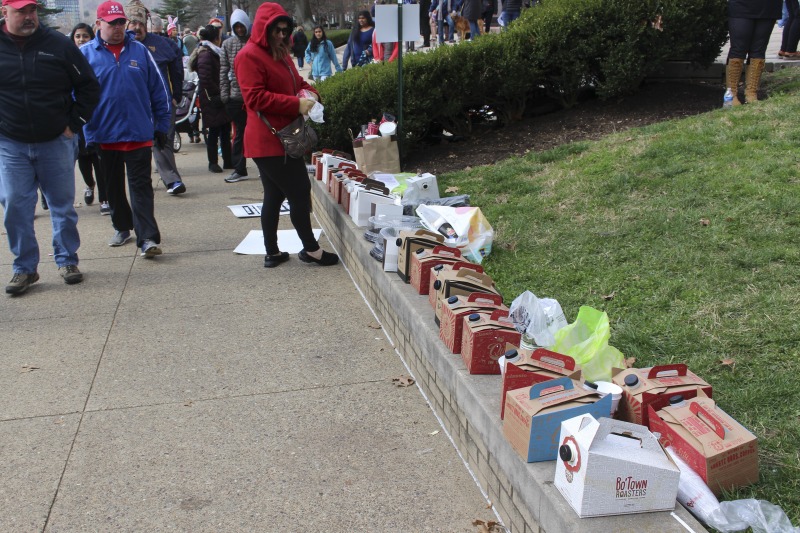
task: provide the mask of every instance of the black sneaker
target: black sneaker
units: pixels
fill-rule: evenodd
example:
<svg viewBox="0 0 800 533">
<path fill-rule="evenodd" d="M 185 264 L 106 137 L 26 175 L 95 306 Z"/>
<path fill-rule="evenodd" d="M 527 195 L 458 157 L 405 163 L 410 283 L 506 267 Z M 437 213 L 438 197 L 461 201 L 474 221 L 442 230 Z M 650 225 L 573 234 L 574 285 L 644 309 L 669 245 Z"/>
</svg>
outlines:
<svg viewBox="0 0 800 533">
<path fill-rule="evenodd" d="M 208 167 L 210 172 L 215 173 L 222 173 L 223 169 L 216 163 L 210 163 Z"/>
<path fill-rule="evenodd" d="M 279 252 L 278 254 L 265 256 L 264 261 L 264 268 L 273 268 L 286 261 L 289 259 L 289 252 Z"/>
<path fill-rule="evenodd" d="M 76 265 L 68 265 L 59 268 L 59 272 L 67 285 L 75 284 L 79 283 L 83 281 L 83 274 L 81 273 Z"/>
<path fill-rule="evenodd" d="M 186 186 L 180 181 L 176 181 L 169 185 L 167 190 L 168 194 L 173 195 L 177 195 L 186 192 Z"/>
<path fill-rule="evenodd" d="M 84 197 L 85 203 L 88 207 L 88 205 L 92 205 L 94 201 L 94 189 L 92 188 L 86 187 L 84 191 Z"/>
<path fill-rule="evenodd" d="M 39 280 L 39 275 L 35 272 L 33 273 L 15 273 L 10 281 L 5 288 L 5 293 L 12 295 L 18 295 L 23 293 L 34 283 Z"/>
<path fill-rule="evenodd" d="M 322 255 L 319 260 L 311 256 L 304 249 L 299 252 L 298 257 L 300 260 L 306 263 L 314 263 L 318 264 L 322 266 L 331 266 L 337 264 L 339 260 L 338 255 L 323 250 Z"/>
</svg>

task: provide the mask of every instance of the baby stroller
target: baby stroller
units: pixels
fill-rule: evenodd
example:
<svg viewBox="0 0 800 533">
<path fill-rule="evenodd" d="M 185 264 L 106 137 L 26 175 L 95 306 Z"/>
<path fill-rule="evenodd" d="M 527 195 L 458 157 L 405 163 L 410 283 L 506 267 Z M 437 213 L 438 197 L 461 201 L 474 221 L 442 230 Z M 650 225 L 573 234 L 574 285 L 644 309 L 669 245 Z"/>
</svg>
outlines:
<svg viewBox="0 0 800 533">
<path fill-rule="evenodd" d="M 175 133 L 173 145 L 173 151 L 177 153 L 180 149 L 182 145 L 181 132 L 187 134 L 191 137 L 199 134 L 199 121 L 200 117 L 199 96 L 199 84 L 189 80 L 183 82 L 182 89 L 182 96 L 176 107 Z"/>
</svg>

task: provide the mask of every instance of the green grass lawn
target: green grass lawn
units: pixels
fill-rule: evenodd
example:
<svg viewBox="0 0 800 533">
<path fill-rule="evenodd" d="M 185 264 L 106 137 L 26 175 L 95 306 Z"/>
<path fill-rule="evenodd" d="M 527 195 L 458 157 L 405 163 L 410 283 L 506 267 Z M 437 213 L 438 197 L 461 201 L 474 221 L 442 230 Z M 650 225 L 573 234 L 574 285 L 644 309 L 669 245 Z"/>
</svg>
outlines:
<svg viewBox="0 0 800 533">
<path fill-rule="evenodd" d="M 484 264 L 508 302 L 526 289 L 541 297 L 558 298 L 570 322 L 583 304 L 607 311 L 612 325 L 611 342 L 639 367 L 682 362 L 714 386 L 714 397 L 721 407 L 758 436 L 761 483 L 726 495 L 725 499 L 752 497 L 780 505 L 796 525 L 800 519 L 800 186 L 800 69 L 786 69 L 765 79 L 771 97 L 764 102 L 627 131 L 593 142 L 580 142 L 486 166 L 439 176 L 440 187 L 456 186 L 480 206 L 496 231 L 493 251 Z"/>
</svg>

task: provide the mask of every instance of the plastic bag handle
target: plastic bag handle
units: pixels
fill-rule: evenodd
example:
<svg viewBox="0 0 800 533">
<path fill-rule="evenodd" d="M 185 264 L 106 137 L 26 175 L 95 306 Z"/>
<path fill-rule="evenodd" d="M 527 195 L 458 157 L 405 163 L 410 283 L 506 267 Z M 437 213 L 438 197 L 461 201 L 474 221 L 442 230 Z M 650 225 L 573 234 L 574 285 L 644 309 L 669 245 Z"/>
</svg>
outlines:
<svg viewBox="0 0 800 533">
<path fill-rule="evenodd" d="M 720 438 L 725 439 L 725 430 L 721 423 L 714 417 L 701 405 L 697 402 L 692 402 L 690 405 L 690 411 L 699 419 L 714 430 L 714 431 Z"/>
<path fill-rule="evenodd" d="M 541 382 L 531 387 L 529 399 L 533 400 L 545 395 L 566 390 L 570 390 L 574 388 L 572 380 L 567 377 Z"/>
<path fill-rule="evenodd" d="M 463 269 L 470 269 L 480 273 L 484 273 L 484 268 L 480 265 L 473 263 L 465 261 L 454 263 L 451 270 L 457 271 Z"/>
<path fill-rule="evenodd" d="M 501 296 L 497 294 L 492 293 L 478 292 L 474 292 L 469 294 L 467 298 L 467 302 L 469 303 L 481 301 L 488 301 L 496 305 L 502 305 L 503 301 Z"/>
<path fill-rule="evenodd" d="M 436 255 L 437 254 L 445 256 L 451 256 L 455 258 L 460 258 L 461 254 L 460 250 L 456 248 L 442 245 L 438 245 L 433 248 L 432 254 Z"/>
<path fill-rule="evenodd" d="M 490 320 L 495 321 L 500 321 L 501 318 L 505 318 L 509 316 L 509 310 L 497 309 L 492 312 L 490 316 Z"/>
<path fill-rule="evenodd" d="M 567 370 L 575 370 L 575 361 L 572 357 L 545 349 L 539 348 L 532 353 L 530 359 L 546 362 L 547 358 L 561 364 L 555 366 L 562 366 Z"/>
<path fill-rule="evenodd" d="M 679 364 L 661 365 L 652 367 L 648 375 L 648 379 L 658 378 L 661 373 L 669 371 L 677 371 L 679 376 L 686 376 L 688 368 L 685 364 L 677 363 Z"/>
</svg>

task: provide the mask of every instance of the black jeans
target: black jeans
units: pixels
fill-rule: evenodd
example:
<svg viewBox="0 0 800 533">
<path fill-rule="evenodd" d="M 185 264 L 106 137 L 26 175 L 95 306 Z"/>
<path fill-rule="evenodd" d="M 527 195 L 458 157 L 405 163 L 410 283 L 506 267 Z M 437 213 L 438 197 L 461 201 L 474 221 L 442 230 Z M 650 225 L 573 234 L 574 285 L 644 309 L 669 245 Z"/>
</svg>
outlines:
<svg viewBox="0 0 800 533">
<path fill-rule="evenodd" d="M 209 164 L 218 164 L 218 146 L 221 146 L 222 157 L 223 161 L 223 168 L 232 168 L 231 159 L 231 144 L 230 140 L 231 126 L 230 122 L 220 126 L 208 128 L 208 133 L 206 141 L 207 149 L 207 155 Z"/>
<path fill-rule="evenodd" d="M 786 0 L 786 5 L 788 13 L 788 18 L 784 26 L 782 36 L 781 50 L 785 52 L 796 52 L 800 38 L 800 5 L 797 0 Z"/>
<path fill-rule="evenodd" d="M 154 195 L 151 177 L 152 170 L 151 163 L 152 150 L 149 146 L 130 151 L 106 150 L 100 148 L 99 153 L 102 172 L 105 179 L 109 205 L 111 209 L 112 224 L 117 231 L 125 231 L 136 230 L 137 246 L 141 247 L 145 239 L 160 243 L 160 233 L 154 215 Z M 126 169 L 130 196 L 130 205 L 126 195 L 125 186 Z"/>
<path fill-rule="evenodd" d="M 281 156 L 254 158 L 261 175 L 264 192 L 261 221 L 267 255 L 274 255 L 280 252 L 278 245 L 277 233 L 280 217 L 280 207 L 284 199 L 288 199 L 290 210 L 290 219 L 306 251 L 313 252 L 320 248 L 312 229 L 310 216 L 311 204 L 311 186 L 304 159 L 299 159 Z"/>
<path fill-rule="evenodd" d="M 231 161 L 235 170 L 240 175 L 247 176 L 246 159 L 243 155 L 243 144 L 244 132 L 246 127 L 247 115 L 243 102 L 235 102 L 233 101 L 226 104 L 226 112 L 232 121 L 233 127 L 233 138 L 231 154 Z"/>
<path fill-rule="evenodd" d="M 105 182 L 103 177 L 98 154 L 93 152 L 78 156 L 78 167 L 87 186 L 93 189 L 96 184 L 98 191 L 98 199 L 101 203 L 107 201 L 107 196 Z M 93 175 L 94 168 L 94 177 Z"/>
<path fill-rule="evenodd" d="M 728 56 L 729 60 L 733 58 L 744 59 L 748 57 L 751 59 L 764 59 L 769 40 L 775 21 L 771 19 L 757 19 L 729 18 L 730 48 Z"/>
</svg>

